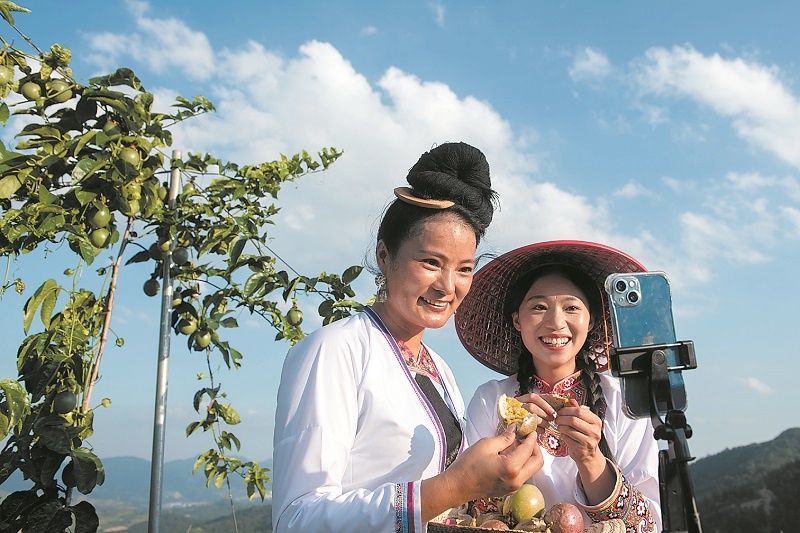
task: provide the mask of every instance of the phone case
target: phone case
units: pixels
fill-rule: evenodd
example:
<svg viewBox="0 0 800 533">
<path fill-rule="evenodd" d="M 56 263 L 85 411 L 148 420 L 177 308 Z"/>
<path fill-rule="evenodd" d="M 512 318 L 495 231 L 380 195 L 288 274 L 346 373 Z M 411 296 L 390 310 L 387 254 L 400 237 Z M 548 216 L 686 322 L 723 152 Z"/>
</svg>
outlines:
<svg viewBox="0 0 800 533">
<path fill-rule="evenodd" d="M 676 344 L 676 336 L 672 309 L 671 288 L 669 280 L 664 272 L 640 272 L 636 273 L 617 273 L 607 276 L 605 287 L 608 297 L 610 319 L 614 345 L 619 348 L 640 347 L 657 344 Z M 621 376 L 621 384 L 626 413 L 631 418 L 651 417 L 651 393 L 647 373 Z M 680 370 L 669 372 L 670 389 L 672 397 L 673 408 L 681 410 L 686 409 L 686 396 L 683 378 Z M 667 349 L 667 365 L 671 368 L 679 368 L 675 349 Z M 663 398 L 655 399 L 657 413 L 661 415 L 665 415 L 669 408 L 667 400 Z"/>
<path fill-rule="evenodd" d="M 605 285 L 609 298 L 614 345 L 618 347 L 635 347 L 656 344 L 665 344 L 677 342 L 672 311 L 670 282 L 664 272 L 644 272 L 639 273 L 612 274 L 608 277 Z"/>
</svg>

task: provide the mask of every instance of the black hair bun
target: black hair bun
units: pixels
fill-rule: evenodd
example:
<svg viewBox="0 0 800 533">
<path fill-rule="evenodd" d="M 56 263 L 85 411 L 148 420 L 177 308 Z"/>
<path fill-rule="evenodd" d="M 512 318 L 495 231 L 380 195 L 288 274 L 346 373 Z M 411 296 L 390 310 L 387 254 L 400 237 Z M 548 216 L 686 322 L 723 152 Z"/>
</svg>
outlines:
<svg viewBox="0 0 800 533">
<path fill-rule="evenodd" d="M 490 168 L 485 156 L 479 149 L 462 142 L 442 144 L 423 154 L 409 171 L 407 180 L 417 196 L 424 198 L 453 201 L 474 222 L 482 234 L 491 222 L 498 194 L 491 189 Z"/>
</svg>

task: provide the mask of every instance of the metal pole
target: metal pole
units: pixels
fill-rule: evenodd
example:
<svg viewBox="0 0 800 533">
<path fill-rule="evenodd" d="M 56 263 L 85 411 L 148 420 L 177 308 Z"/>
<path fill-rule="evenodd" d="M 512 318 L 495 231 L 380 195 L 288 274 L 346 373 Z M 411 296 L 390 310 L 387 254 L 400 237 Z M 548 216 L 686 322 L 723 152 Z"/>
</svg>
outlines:
<svg viewBox="0 0 800 533">
<path fill-rule="evenodd" d="M 162 500 L 165 430 L 169 357 L 171 330 L 170 326 L 173 294 L 172 280 L 170 274 L 172 259 L 172 249 L 175 243 L 171 243 L 168 251 L 163 254 L 162 273 L 163 278 L 162 289 L 162 300 L 159 345 L 152 454 L 148 533 L 158 533 Z M 170 208 L 174 207 L 180 182 L 180 168 L 173 163 L 182 157 L 181 151 L 173 150 L 172 154 L 171 177 L 167 200 Z"/>
</svg>

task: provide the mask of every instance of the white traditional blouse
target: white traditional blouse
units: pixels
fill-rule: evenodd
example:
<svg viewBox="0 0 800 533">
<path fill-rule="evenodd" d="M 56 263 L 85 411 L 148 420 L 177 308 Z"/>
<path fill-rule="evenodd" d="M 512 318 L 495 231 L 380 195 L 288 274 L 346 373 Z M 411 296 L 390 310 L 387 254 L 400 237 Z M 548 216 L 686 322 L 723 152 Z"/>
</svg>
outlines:
<svg viewBox="0 0 800 533">
<path fill-rule="evenodd" d="M 396 343 L 373 310 L 367 308 L 363 312 L 325 326 L 310 334 L 288 351 L 284 364 L 278 394 L 274 436 L 273 496 L 273 526 L 275 533 L 297 532 L 424 532 L 426 528 L 421 521 L 420 481 L 444 471 L 446 449 L 445 434 L 433 408 L 416 383 Z M 442 359 L 428 347 L 447 402 L 463 429 L 464 404 L 451 371 Z"/>
<path fill-rule="evenodd" d="M 566 445 L 553 426 L 538 437 L 545 465 L 529 481 L 540 489 L 547 507 L 560 502 L 567 502 L 577 505 L 582 511 L 586 528 L 593 522 L 615 518 L 623 518 L 629 531 L 642 532 L 661 532 L 661 517 L 658 466 L 658 444 L 654 437 L 650 419 L 631 419 L 624 415 L 619 379 L 606 374 L 599 374 L 606 406 L 603 430 L 614 460 L 612 464 L 617 472 L 617 484 L 611 496 L 605 501 L 593 506 L 588 505 L 578 477 L 577 466 L 567 453 Z M 483 437 L 494 436 L 500 426 L 496 405 L 499 395 L 519 396 L 517 376 L 513 375 L 502 380 L 493 380 L 479 386 L 468 407 L 466 435 L 469 445 Z M 556 384 L 548 384 L 535 378 L 535 392 L 544 393 L 569 394 L 581 404 L 585 403 L 586 390 L 580 382 L 580 371 Z"/>
</svg>

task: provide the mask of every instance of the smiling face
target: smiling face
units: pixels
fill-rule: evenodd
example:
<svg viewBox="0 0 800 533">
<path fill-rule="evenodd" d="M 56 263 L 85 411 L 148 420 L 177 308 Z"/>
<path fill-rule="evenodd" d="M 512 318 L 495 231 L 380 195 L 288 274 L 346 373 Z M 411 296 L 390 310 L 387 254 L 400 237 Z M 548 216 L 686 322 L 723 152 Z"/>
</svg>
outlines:
<svg viewBox="0 0 800 533">
<path fill-rule="evenodd" d="M 512 314 L 512 323 L 520 333 L 524 344 L 533 357 L 536 373 L 543 379 L 552 384 L 570 375 L 576 371 L 575 357 L 584 345 L 592 325 L 587 297 L 576 285 L 561 274 L 551 273 L 538 278 L 530 287 L 517 311 Z"/>
<path fill-rule="evenodd" d="M 419 230 L 404 240 L 394 254 L 390 253 L 383 241 L 379 241 L 376 253 L 379 268 L 386 277 L 387 301 L 373 306 L 393 335 L 407 343 L 412 350 L 418 349 L 422 334 L 426 328 L 438 328 L 444 326 L 460 304 L 470 288 L 475 264 L 476 238 L 474 230 L 456 215 L 443 214 L 432 217 L 420 226 Z"/>
</svg>

